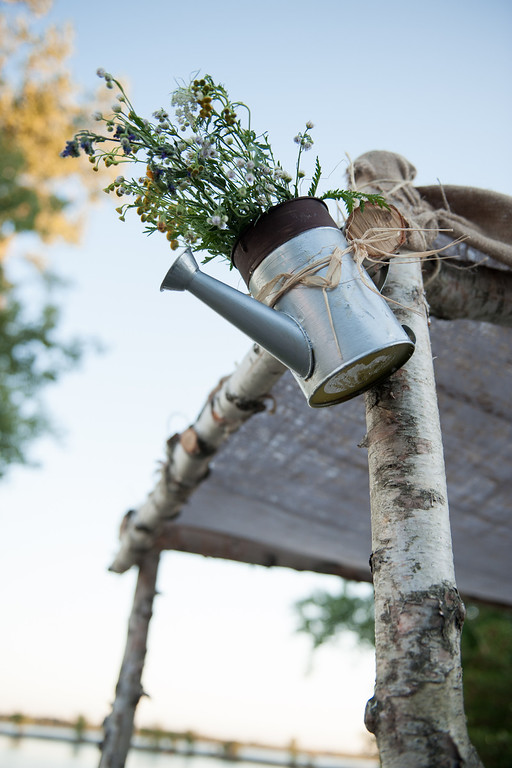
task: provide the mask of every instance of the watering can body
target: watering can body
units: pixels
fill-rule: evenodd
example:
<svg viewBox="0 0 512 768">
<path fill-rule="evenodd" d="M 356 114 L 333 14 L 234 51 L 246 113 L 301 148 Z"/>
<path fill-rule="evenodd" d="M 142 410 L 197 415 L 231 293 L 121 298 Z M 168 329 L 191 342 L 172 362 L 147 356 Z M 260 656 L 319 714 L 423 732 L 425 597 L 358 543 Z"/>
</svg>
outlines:
<svg viewBox="0 0 512 768">
<path fill-rule="evenodd" d="M 414 342 L 409 334 L 398 322 L 386 301 L 379 292 L 362 266 L 355 263 L 342 232 L 336 227 L 320 227 L 305 231 L 277 248 L 255 269 L 250 279 L 249 288 L 252 295 L 258 295 L 282 273 L 293 275 L 297 270 L 307 273 L 308 267 L 312 267 L 317 285 L 309 285 L 307 277 L 282 295 L 274 304 L 276 309 L 292 316 L 306 332 L 313 348 L 314 368 L 308 377 L 295 376 L 311 407 L 321 407 L 348 400 L 387 376 L 404 364 L 414 350 Z M 338 259 L 336 281 L 329 280 L 329 272 L 333 272 L 332 256 Z M 315 270 L 315 264 L 327 262 L 321 269 Z"/>
<path fill-rule="evenodd" d="M 313 227 L 282 243 L 270 253 L 252 270 L 249 281 L 250 297 L 200 272 L 190 249 L 186 249 L 176 260 L 163 281 L 161 290 L 188 290 L 246 333 L 291 369 L 311 407 L 322 407 L 332 405 L 352 398 L 388 376 L 404 364 L 414 351 L 414 341 L 411 332 L 401 326 L 363 268 L 354 262 L 343 234 L 336 226 Z M 280 295 L 272 308 L 251 297 L 265 293 L 265 288 L 310 268 L 316 279 L 297 283 Z M 336 281 L 330 280 L 333 254 L 339 260 Z M 266 300 L 273 298 L 271 290 Z"/>
</svg>

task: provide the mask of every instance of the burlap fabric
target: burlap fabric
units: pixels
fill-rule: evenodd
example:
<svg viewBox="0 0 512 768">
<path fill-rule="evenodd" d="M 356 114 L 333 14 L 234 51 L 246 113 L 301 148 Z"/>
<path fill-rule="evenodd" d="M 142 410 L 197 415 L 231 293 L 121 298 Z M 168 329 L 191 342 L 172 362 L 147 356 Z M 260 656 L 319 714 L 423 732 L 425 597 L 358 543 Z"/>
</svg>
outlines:
<svg viewBox="0 0 512 768">
<path fill-rule="evenodd" d="M 380 191 L 398 207 L 403 206 L 412 229 L 408 245 L 415 250 L 426 250 L 436 238 L 439 230 L 450 230 L 446 234 L 453 238 L 466 237 L 468 246 L 512 269 L 512 197 L 491 191 L 452 185 L 413 186 L 416 170 L 410 162 L 400 155 L 385 151 L 371 151 L 360 156 L 349 169 L 349 183 L 361 191 Z"/>
</svg>

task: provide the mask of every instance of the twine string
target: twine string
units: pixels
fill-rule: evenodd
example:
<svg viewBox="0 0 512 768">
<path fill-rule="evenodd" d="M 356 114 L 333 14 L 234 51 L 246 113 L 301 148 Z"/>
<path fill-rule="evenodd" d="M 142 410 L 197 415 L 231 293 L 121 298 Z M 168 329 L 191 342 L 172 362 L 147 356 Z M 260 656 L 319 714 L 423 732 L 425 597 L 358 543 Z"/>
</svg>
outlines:
<svg viewBox="0 0 512 768">
<path fill-rule="evenodd" d="M 394 255 L 378 247 L 376 243 L 382 240 L 382 234 L 394 231 L 410 231 L 406 228 L 374 227 L 368 229 L 361 237 L 353 238 L 346 248 L 335 247 L 332 253 L 315 260 L 296 272 L 282 272 L 263 285 L 254 298 L 273 308 L 284 295 L 297 286 L 322 288 L 331 328 L 339 350 L 339 346 L 330 309 L 327 292 L 339 286 L 342 274 L 342 258 L 352 252 L 361 280 L 367 288 L 378 295 L 382 295 L 368 278 L 362 264 L 366 260 L 376 264 L 385 264 Z M 399 263 L 410 263 L 417 258 L 439 260 L 439 253 L 466 239 L 462 237 L 440 248 L 408 253 L 406 259 L 400 259 Z M 421 313 L 411 307 L 407 307 L 387 296 L 383 296 L 384 300 L 420 315 Z M 382 258 L 368 254 L 368 247 L 371 243 L 372 251 Z M 327 267 L 325 276 L 319 275 L 318 272 Z"/>
</svg>

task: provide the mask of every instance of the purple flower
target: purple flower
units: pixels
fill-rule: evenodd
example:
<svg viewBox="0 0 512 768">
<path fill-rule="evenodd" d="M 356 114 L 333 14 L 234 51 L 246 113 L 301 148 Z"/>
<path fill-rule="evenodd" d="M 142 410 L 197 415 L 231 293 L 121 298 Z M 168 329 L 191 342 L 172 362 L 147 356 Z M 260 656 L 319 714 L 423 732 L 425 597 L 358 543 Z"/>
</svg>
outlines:
<svg viewBox="0 0 512 768">
<path fill-rule="evenodd" d="M 60 154 L 61 157 L 79 157 L 80 153 L 78 143 L 75 139 L 66 142 L 66 146 L 64 150 Z"/>
<path fill-rule="evenodd" d="M 92 155 L 94 154 L 94 150 L 93 143 L 90 138 L 84 137 L 80 140 L 80 146 L 84 151 L 87 155 Z"/>
</svg>

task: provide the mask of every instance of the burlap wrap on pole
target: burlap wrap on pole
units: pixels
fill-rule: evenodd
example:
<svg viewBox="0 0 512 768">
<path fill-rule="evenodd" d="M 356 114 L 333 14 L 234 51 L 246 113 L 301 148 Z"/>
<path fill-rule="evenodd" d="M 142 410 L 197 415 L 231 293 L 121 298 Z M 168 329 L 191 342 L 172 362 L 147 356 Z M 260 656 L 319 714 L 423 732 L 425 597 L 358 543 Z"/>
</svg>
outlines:
<svg viewBox="0 0 512 768">
<path fill-rule="evenodd" d="M 416 170 L 410 162 L 400 155 L 385 151 L 371 151 L 360 156 L 349 169 L 349 178 L 359 191 L 379 189 L 399 207 L 401 201 L 407 210 L 407 218 L 412 229 L 423 230 L 410 232 L 407 243 L 414 250 L 426 250 L 436 238 L 439 229 L 452 230 L 448 234 L 454 238 L 465 237 L 469 246 L 512 269 L 512 197 L 491 191 L 453 185 L 413 186 Z"/>
<path fill-rule="evenodd" d="M 468 187 L 450 185 L 421 186 L 416 188 L 424 201 L 435 209 L 436 218 L 439 227 L 453 230 L 453 237 L 467 236 L 469 245 L 501 263 L 512 268 L 512 198 L 496 192 Z M 445 209 L 448 204 L 449 210 Z"/>
</svg>

